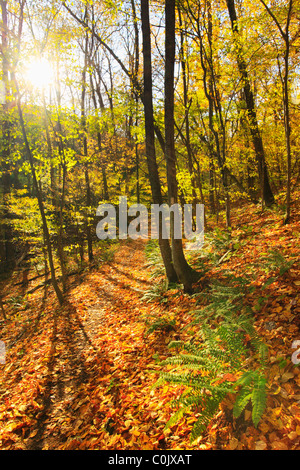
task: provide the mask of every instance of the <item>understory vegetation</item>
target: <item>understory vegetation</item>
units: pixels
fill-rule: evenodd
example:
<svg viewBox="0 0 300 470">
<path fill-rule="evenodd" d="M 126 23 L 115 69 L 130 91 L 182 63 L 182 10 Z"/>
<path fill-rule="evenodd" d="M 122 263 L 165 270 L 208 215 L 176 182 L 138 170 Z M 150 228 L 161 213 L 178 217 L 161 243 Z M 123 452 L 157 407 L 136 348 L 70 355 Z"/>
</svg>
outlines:
<svg viewBox="0 0 300 470">
<path fill-rule="evenodd" d="M 168 346 L 174 353 L 161 363 L 162 372 L 155 386 L 158 387 L 167 382 L 177 385 L 181 391 L 180 396 L 172 404 L 176 410 L 166 425 L 167 430 L 191 412 L 196 418 L 190 437 L 191 441 L 197 440 L 220 410 L 220 405 L 230 397 L 232 403 L 231 418 L 239 418 L 246 408 L 250 411 L 253 424 L 257 427 L 266 409 L 268 392 L 271 388 L 266 371 L 269 354 L 267 345 L 255 328 L 255 315 L 262 309 L 268 298 L 263 291 L 287 272 L 297 260 L 297 255 L 292 253 L 288 258 L 277 248 L 268 248 L 265 252 L 261 252 L 258 261 L 243 268 L 247 275 L 238 276 L 224 268 L 220 279 L 211 279 L 201 292 L 194 295 L 196 305 L 191 313 L 192 319 L 186 326 L 188 341 L 170 341 Z M 205 278 L 211 269 L 232 257 L 242 256 L 242 248 L 254 229 L 250 225 L 241 228 L 238 232 L 218 228 L 206 235 L 206 241 L 202 251 L 192 257 Z M 175 287 L 167 286 L 163 279 L 144 294 L 143 299 L 149 302 L 168 302 L 171 296 L 166 293 Z M 176 320 L 165 315 L 151 322 L 147 319 L 148 328 L 147 333 L 160 330 L 166 331 L 175 330 Z M 146 256 L 154 277 L 160 277 L 160 268 L 157 264 L 157 246 L 151 240 L 146 247 Z M 252 269 L 259 263 L 268 276 L 266 280 L 260 287 L 260 294 L 253 304 L 253 295 L 257 294 L 257 269 Z"/>
</svg>

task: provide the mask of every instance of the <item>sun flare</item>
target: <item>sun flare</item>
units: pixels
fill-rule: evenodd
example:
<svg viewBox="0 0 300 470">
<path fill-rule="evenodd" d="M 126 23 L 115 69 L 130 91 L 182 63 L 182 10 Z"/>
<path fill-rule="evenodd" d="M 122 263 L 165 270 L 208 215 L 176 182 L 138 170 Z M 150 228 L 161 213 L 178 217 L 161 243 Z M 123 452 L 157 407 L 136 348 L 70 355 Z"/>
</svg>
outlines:
<svg viewBox="0 0 300 470">
<path fill-rule="evenodd" d="M 27 64 L 25 72 L 25 79 L 34 87 L 40 89 L 45 89 L 50 85 L 53 80 L 53 71 L 50 62 L 45 59 L 33 59 Z"/>
</svg>

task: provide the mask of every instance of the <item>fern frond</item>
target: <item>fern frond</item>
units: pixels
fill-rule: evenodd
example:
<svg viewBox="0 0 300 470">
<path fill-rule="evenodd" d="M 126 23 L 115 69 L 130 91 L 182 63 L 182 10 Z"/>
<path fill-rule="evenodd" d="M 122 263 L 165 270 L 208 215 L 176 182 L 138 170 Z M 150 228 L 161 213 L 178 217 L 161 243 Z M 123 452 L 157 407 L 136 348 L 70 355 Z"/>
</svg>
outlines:
<svg viewBox="0 0 300 470">
<path fill-rule="evenodd" d="M 248 388 L 242 388 L 238 394 L 235 401 L 233 409 L 233 415 L 235 418 L 239 417 L 242 412 L 245 408 L 251 399 L 252 394 L 251 390 L 247 387 Z"/>
<path fill-rule="evenodd" d="M 259 345 L 258 349 L 259 351 L 259 359 L 262 365 L 265 365 L 268 357 L 268 348 L 266 344 L 261 342 Z"/>
<path fill-rule="evenodd" d="M 192 429 L 190 438 L 191 442 L 198 438 L 205 430 L 212 419 L 218 410 L 221 399 L 224 396 L 218 398 L 211 396 L 206 399 L 203 408 L 199 417 L 194 425 Z"/>
<path fill-rule="evenodd" d="M 206 362 L 205 358 L 198 355 L 185 354 L 181 354 L 181 355 L 171 357 L 165 360 L 163 364 L 161 365 L 165 365 L 180 364 L 185 366 L 192 365 L 199 369 L 199 366 L 203 366 Z"/>
<path fill-rule="evenodd" d="M 161 377 L 165 380 L 184 387 L 184 391 L 178 399 L 172 403 L 178 406 L 178 411 L 173 416 L 168 423 L 174 423 L 183 416 L 188 409 L 194 410 L 199 416 L 192 430 L 191 437 L 192 441 L 203 432 L 216 413 L 222 400 L 230 393 L 236 393 L 236 398 L 233 413 L 238 418 L 249 402 L 252 402 L 252 415 L 253 423 L 257 425 L 264 411 L 266 403 L 266 380 L 264 374 L 264 367 L 267 356 L 267 349 L 257 334 L 252 317 L 244 305 L 244 295 L 248 280 L 232 277 L 230 286 L 215 282 L 208 295 L 209 304 L 194 313 L 193 330 L 193 336 L 190 342 L 174 341 L 169 344 L 169 348 L 176 349 L 178 354 L 168 358 L 160 365 L 170 367 L 170 371 L 161 372 Z M 256 352 L 255 358 L 259 361 L 258 369 L 248 370 L 234 383 L 230 379 L 226 380 L 226 373 L 235 376 L 246 366 L 249 356 L 249 342 Z"/>
<path fill-rule="evenodd" d="M 258 374 L 255 381 L 251 399 L 253 407 L 252 412 L 252 419 L 253 423 L 256 428 L 265 410 L 267 397 L 266 390 L 266 379 L 264 375 Z"/>
<path fill-rule="evenodd" d="M 168 421 L 165 426 L 165 429 L 168 429 L 177 423 L 184 415 L 187 411 L 187 407 L 182 406 L 174 413 Z"/>
<path fill-rule="evenodd" d="M 257 372 L 253 370 L 251 370 L 246 372 L 236 381 L 235 385 L 237 386 L 241 386 L 245 387 L 250 386 L 250 385 L 253 381 L 255 376 L 256 376 Z"/>
</svg>

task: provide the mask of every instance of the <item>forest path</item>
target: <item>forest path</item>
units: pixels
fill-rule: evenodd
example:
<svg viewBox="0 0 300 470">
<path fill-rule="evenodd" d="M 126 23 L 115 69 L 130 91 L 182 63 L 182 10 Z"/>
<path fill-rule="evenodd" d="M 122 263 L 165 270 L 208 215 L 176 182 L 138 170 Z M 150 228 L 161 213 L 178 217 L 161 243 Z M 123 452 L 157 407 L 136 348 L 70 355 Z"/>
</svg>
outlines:
<svg viewBox="0 0 300 470">
<path fill-rule="evenodd" d="M 299 216 L 288 226 L 284 226 L 275 211 L 259 215 L 255 207 L 253 212 L 238 214 L 238 223 L 247 230 L 235 230 L 239 248 L 234 250 L 228 260 L 214 266 L 205 276 L 205 281 L 221 280 L 224 273 L 231 272 L 237 276 L 252 275 L 254 290 L 244 300 L 255 312 L 255 327 L 269 348 L 269 358 L 267 366 L 268 400 L 264 416 L 258 427 L 254 427 L 248 412 L 238 423 L 231 419 L 232 397 L 214 418 L 207 431 L 194 443 L 190 444 L 190 431 L 197 417 L 192 412 L 167 431 L 164 426 L 174 411 L 171 405 L 173 399 L 179 397 L 182 389 L 168 384 L 153 388 L 162 369 L 158 362 L 172 354 L 167 345 L 173 339 L 185 341 L 190 340 L 190 324 L 193 318 L 193 311 L 202 305 L 194 297 L 183 293 L 180 287 L 168 290 L 149 303 L 142 299 L 144 292 L 160 283 L 158 278 L 152 279 L 145 254 L 145 242 L 129 240 L 118 244 L 113 258 L 108 259 L 109 251 L 105 251 L 99 266 L 70 278 L 65 304 L 60 308 L 50 284 L 26 295 L 20 291 L 15 278 L 6 284 L 3 298 L 8 320 L 0 323 L 1 340 L 7 345 L 6 363 L 0 365 L 0 448 L 4 450 L 26 449 L 31 450 L 95 450 L 234 449 L 299 449 L 300 443 L 300 370 L 291 360 L 294 340 L 299 340 L 300 277 Z M 278 266 L 267 271 L 264 261 L 269 248 L 282 252 L 286 259 L 294 262 L 289 270 L 280 275 Z M 155 330 L 152 334 L 146 335 L 150 323 L 158 319 L 175 321 L 175 330 Z M 197 288 L 200 293 L 204 289 L 202 280 Z"/>
<path fill-rule="evenodd" d="M 148 399 L 154 378 L 145 385 L 145 368 L 155 364 L 153 356 L 158 350 L 163 354 L 166 347 L 165 341 L 160 337 L 154 346 L 144 337 L 145 323 L 142 319 L 152 308 L 152 314 L 156 313 L 158 306 L 153 307 L 141 300 L 144 290 L 150 287 L 149 273 L 145 268 L 145 243 L 137 241 L 128 241 L 117 250 L 112 261 L 102 265 L 99 270 L 87 274 L 82 283 L 76 286 L 68 292 L 69 301 L 56 315 L 52 320 L 51 339 L 51 349 L 47 364 L 48 370 L 43 393 L 39 400 L 40 406 L 36 424 L 25 441 L 25 449 L 51 449 L 96 448 L 135 448 L 140 446 L 147 447 L 148 433 L 155 423 L 151 438 L 153 444 L 162 432 L 154 421 L 158 413 L 147 408 Z M 139 402 L 143 402 L 144 414 L 139 407 Z"/>
</svg>

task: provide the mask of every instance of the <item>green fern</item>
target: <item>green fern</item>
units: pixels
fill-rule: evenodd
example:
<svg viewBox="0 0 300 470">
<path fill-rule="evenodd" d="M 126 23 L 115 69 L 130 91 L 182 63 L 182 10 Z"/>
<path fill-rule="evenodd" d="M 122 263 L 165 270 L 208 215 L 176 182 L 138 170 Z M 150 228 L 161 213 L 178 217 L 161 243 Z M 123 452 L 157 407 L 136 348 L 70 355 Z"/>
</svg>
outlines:
<svg viewBox="0 0 300 470">
<path fill-rule="evenodd" d="M 256 428 L 265 410 L 266 404 L 267 395 L 266 390 L 266 379 L 264 375 L 261 370 L 246 372 L 242 377 L 236 384 L 236 385 L 241 387 L 239 392 L 237 395 L 233 410 L 234 417 L 238 418 L 250 401 L 252 402 L 252 420 Z"/>
<path fill-rule="evenodd" d="M 151 269 L 151 274 L 150 278 L 154 279 L 155 278 L 162 276 L 165 274 L 165 270 L 158 243 L 156 240 L 149 240 L 146 245 L 145 250 L 145 254 L 147 261 L 147 267 Z"/>
<path fill-rule="evenodd" d="M 203 309 L 195 313 L 194 329 L 198 327 L 193 338 L 188 342 L 173 341 L 168 345 L 179 353 L 166 359 L 161 365 L 168 368 L 162 371 L 157 384 L 167 381 L 177 385 L 184 386 L 185 390 L 173 404 L 177 410 L 166 425 L 170 427 L 187 412 L 192 410 L 199 415 L 191 433 L 191 440 L 195 439 L 203 432 L 218 410 L 221 402 L 230 392 L 236 394 L 236 399 L 234 407 L 234 417 L 238 417 L 249 402 L 252 404 L 252 420 L 256 427 L 264 411 L 266 402 L 266 381 L 264 373 L 264 369 L 267 357 L 267 347 L 258 336 L 254 327 L 252 316 L 245 312 L 241 313 L 243 305 L 242 301 L 246 283 L 244 279 L 236 280 L 231 286 L 221 285 L 215 285 L 210 293 L 210 303 Z M 255 352 L 256 365 L 254 370 L 248 370 L 238 379 L 250 356 L 250 350 Z"/>
<path fill-rule="evenodd" d="M 162 365 L 174 366 L 174 370 L 170 372 L 162 372 L 160 379 L 166 381 L 186 387 L 186 392 L 173 404 L 179 407 L 178 411 L 167 424 L 168 427 L 185 412 L 190 408 L 197 409 L 199 413 L 199 417 L 193 428 L 191 435 L 191 439 L 197 438 L 198 433 L 203 431 L 212 419 L 218 408 L 220 403 L 232 389 L 232 382 L 223 379 L 228 371 L 236 371 L 240 365 L 245 351 L 242 345 L 242 335 L 234 335 L 228 326 L 221 325 L 218 329 L 211 329 L 206 325 L 201 332 L 201 337 L 202 341 L 197 344 L 185 344 L 177 342 L 171 343 L 170 347 L 182 348 L 182 353 L 168 358 Z M 240 354 L 235 354 L 238 349 Z"/>
<path fill-rule="evenodd" d="M 253 391 L 251 396 L 252 406 L 253 407 L 252 412 L 252 420 L 255 426 L 257 426 L 265 410 L 267 397 L 266 388 L 266 378 L 262 373 L 258 373 L 255 378 Z"/>
<path fill-rule="evenodd" d="M 156 301 L 162 302 L 166 302 L 168 300 L 165 296 L 165 295 L 168 290 L 168 284 L 166 280 L 161 280 L 163 281 L 154 284 L 148 289 L 145 291 L 141 299 L 143 301 L 148 303 Z"/>
<path fill-rule="evenodd" d="M 236 386 L 241 386 L 240 390 L 237 395 L 236 398 L 233 409 L 233 414 L 235 418 L 239 417 L 251 399 L 252 394 L 253 390 L 252 391 L 251 385 L 254 379 L 255 371 L 250 370 L 246 372 L 236 383 Z"/>
<path fill-rule="evenodd" d="M 145 320 L 145 322 L 148 327 L 145 333 L 145 336 L 147 336 L 155 331 L 159 330 L 162 331 L 166 332 L 168 331 L 175 330 L 176 323 L 176 319 L 172 318 L 168 318 L 165 316 L 161 316 L 163 317 L 151 317 L 151 321 L 148 316 Z"/>
<path fill-rule="evenodd" d="M 271 271 L 278 270 L 279 270 L 279 275 L 281 276 L 282 275 L 289 270 L 292 265 L 294 264 L 295 260 L 290 260 L 288 261 L 280 251 L 274 249 L 270 249 L 267 256 L 265 256 L 262 258 L 264 262 L 266 269 Z"/>
</svg>

